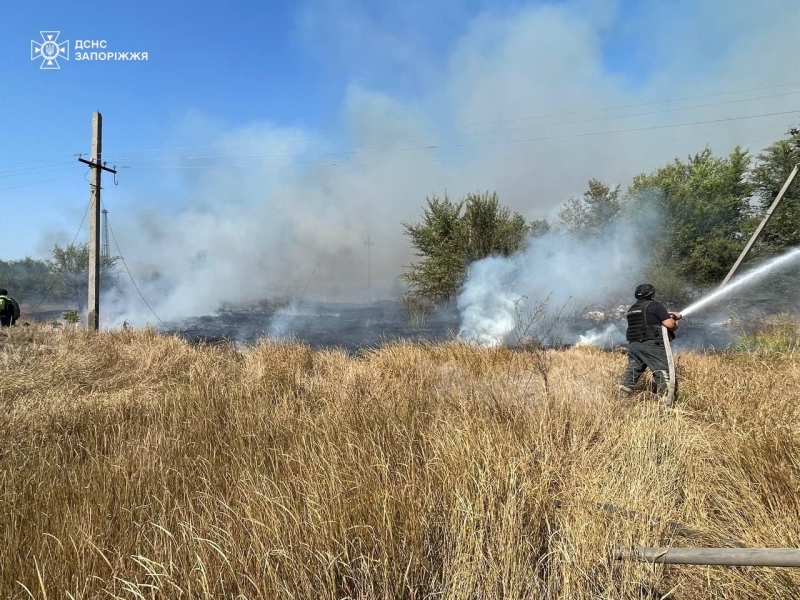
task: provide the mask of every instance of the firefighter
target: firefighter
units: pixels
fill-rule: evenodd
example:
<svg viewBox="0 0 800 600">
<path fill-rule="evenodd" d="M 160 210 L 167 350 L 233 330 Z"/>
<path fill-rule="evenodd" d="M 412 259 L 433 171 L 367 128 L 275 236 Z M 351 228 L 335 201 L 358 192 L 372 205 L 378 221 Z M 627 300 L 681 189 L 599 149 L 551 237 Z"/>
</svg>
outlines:
<svg viewBox="0 0 800 600">
<path fill-rule="evenodd" d="M 7 327 L 14 325 L 19 316 L 19 306 L 14 299 L 10 298 L 6 289 L 0 289 L 0 326 Z"/>
<path fill-rule="evenodd" d="M 667 399 L 668 395 L 669 368 L 667 354 L 663 338 L 662 327 L 667 328 L 670 341 L 674 339 L 681 313 L 675 312 L 668 312 L 664 305 L 655 300 L 656 289 L 650 284 L 638 285 L 635 291 L 636 302 L 626 313 L 628 325 L 626 336 L 628 343 L 628 364 L 620 385 L 620 390 L 627 394 L 632 392 L 637 382 L 646 369 L 650 368 L 660 396 Z"/>
</svg>

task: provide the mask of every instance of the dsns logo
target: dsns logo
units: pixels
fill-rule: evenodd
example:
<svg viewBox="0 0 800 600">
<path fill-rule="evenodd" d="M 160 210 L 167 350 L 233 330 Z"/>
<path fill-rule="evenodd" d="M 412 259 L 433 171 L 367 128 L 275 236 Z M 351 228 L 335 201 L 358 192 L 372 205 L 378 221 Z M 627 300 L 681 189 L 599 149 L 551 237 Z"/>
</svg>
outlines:
<svg viewBox="0 0 800 600">
<path fill-rule="evenodd" d="M 63 58 L 69 60 L 68 52 L 69 48 L 69 41 L 58 43 L 58 37 L 61 31 L 40 31 L 42 39 L 41 43 L 31 40 L 31 60 L 41 59 L 40 69 L 60 69 L 58 59 Z"/>
</svg>

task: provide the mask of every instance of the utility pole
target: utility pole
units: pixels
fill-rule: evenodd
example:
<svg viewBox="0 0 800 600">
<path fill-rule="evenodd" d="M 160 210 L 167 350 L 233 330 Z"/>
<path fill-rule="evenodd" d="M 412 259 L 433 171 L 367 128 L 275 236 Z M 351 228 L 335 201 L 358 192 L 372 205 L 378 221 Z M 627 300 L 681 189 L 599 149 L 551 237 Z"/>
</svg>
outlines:
<svg viewBox="0 0 800 600">
<path fill-rule="evenodd" d="M 784 185 L 767 211 L 761 222 L 754 232 L 740 255 L 720 286 L 720 288 L 724 287 L 731 278 L 748 253 L 761 232 L 769 220 L 792 183 L 800 168 L 800 162 L 794 168 L 789 175 Z"/>
<path fill-rule="evenodd" d="M 368 235 L 368 238 L 365 244 L 368 248 L 368 287 L 369 301 L 372 302 L 371 289 L 371 246 L 374 245 L 371 241 L 370 235 Z"/>
<path fill-rule="evenodd" d="M 102 116 L 100 112 L 95 111 L 92 118 L 92 138 L 91 157 L 88 161 L 79 156 L 79 162 L 89 165 L 91 170 L 90 189 L 89 254 L 88 293 L 88 329 L 93 332 L 99 329 L 99 283 L 100 261 L 100 224 L 101 188 L 101 174 L 103 170 L 116 174 L 116 170 L 107 167 L 101 163 L 102 155 Z"/>
<path fill-rule="evenodd" d="M 800 169 L 800 163 L 798 163 L 790 173 L 784 185 L 767 211 L 761 222 L 752 235 L 742 252 L 733 266 L 730 270 L 720 286 L 720 289 L 726 285 L 748 253 L 764 227 L 783 198 L 798 173 Z M 800 134 L 800 130 L 796 128 L 789 128 L 788 135 L 795 137 Z"/>
</svg>

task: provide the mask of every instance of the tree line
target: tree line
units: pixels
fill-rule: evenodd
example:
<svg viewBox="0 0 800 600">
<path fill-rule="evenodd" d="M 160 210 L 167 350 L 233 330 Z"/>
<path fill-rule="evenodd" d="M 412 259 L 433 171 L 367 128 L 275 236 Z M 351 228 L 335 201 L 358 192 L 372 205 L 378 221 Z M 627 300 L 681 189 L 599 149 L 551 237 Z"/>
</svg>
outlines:
<svg viewBox="0 0 800 600">
<path fill-rule="evenodd" d="M 677 159 L 653 171 L 636 175 L 625 191 L 620 184 L 612 187 L 596 179 L 590 180 L 585 193 L 564 203 L 554 219 L 526 222 L 523 216 L 502 206 L 496 193 L 471 193 L 459 201 L 429 196 L 420 222 L 402 224 L 419 261 L 411 264 L 401 278 L 409 284 L 411 296 L 436 302 L 451 300 L 460 290 L 471 262 L 490 256 L 509 256 L 521 250 L 528 238 L 552 232 L 581 239 L 602 235 L 613 225 L 644 211 L 652 211 L 658 219 L 647 235 L 647 276 L 666 300 L 685 300 L 689 292 L 706 289 L 722 281 L 800 158 L 800 134 L 793 130 L 789 138 L 777 141 L 755 156 L 737 146 L 728 156 L 716 156 L 708 148 L 683 160 Z M 764 260 L 800 243 L 800 181 L 797 177 L 748 257 L 748 261 Z M 773 284 L 779 293 L 800 294 L 800 275 L 794 272 Z"/>
<path fill-rule="evenodd" d="M 88 293 L 88 276 L 89 248 L 88 244 L 72 244 L 65 246 L 56 244 L 52 250 L 50 259 L 39 260 L 28 257 L 20 260 L 8 261 L 0 260 L 0 285 L 8 289 L 12 296 L 28 305 L 35 305 L 44 301 L 63 304 L 81 311 L 86 307 Z M 102 290 L 110 289 L 116 282 L 116 267 L 119 257 L 101 257 L 100 285 Z"/>
</svg>

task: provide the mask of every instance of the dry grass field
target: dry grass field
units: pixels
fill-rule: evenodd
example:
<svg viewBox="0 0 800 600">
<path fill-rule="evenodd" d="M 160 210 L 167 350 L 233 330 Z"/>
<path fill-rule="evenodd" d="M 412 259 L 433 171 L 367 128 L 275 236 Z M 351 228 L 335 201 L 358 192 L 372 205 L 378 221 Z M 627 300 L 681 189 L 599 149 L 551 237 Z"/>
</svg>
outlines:
<svg viewBox="0 0 800 600">
<path fill-rule="evenodd" d="M 614 396 L 615 383 L 626 357 L 583 347 L 552 353 L 547 389 L 530 353 L 456 345 L 392 345 L 356 358 L 337 352 L 313 352 L 299 345 L 262 345 L 242 352 L 230 347 L 199 347 L 148 331 L 91 334 L 37 327 L 18 327 L 0 334 L 0 598 L 231 598 L 466 598 L 800 598 L 800 570 L 656 565 L 612 561 L 611 550 L 642 545 L 800 547 L 800 351 L 680 356 L 681 397 L 675 409 L 665 410 L 646 393 L 625 400 Z"/>
</svg>

